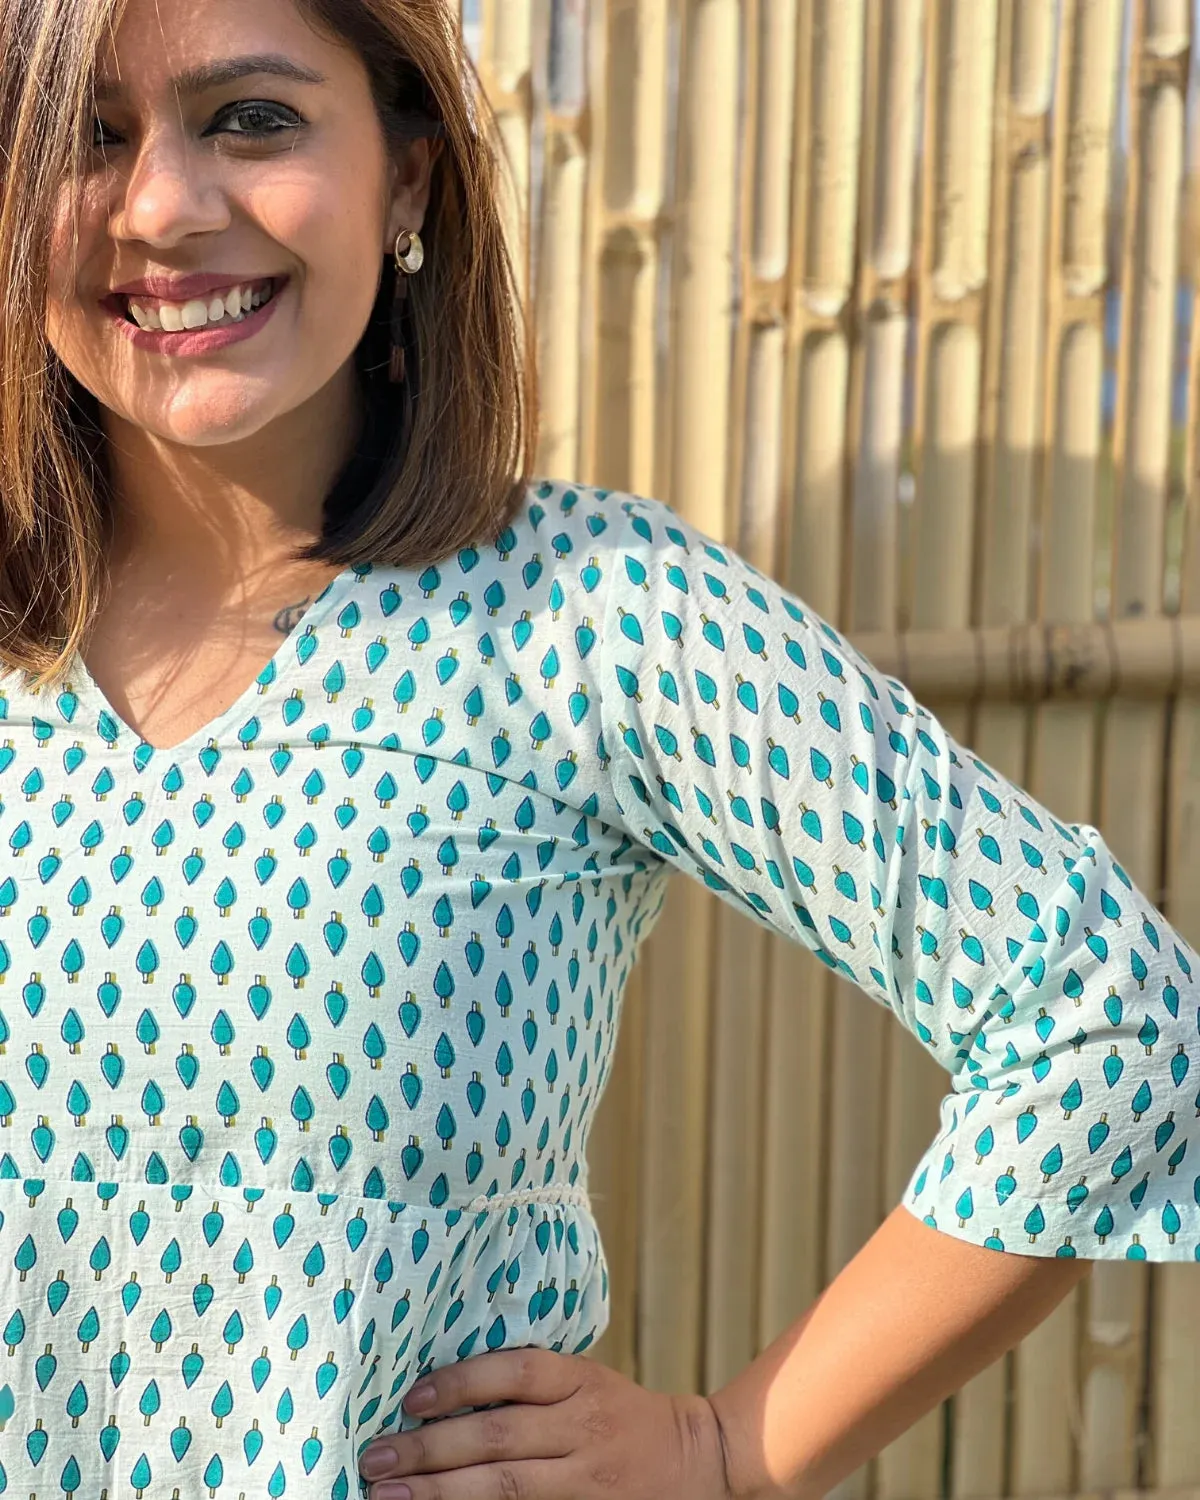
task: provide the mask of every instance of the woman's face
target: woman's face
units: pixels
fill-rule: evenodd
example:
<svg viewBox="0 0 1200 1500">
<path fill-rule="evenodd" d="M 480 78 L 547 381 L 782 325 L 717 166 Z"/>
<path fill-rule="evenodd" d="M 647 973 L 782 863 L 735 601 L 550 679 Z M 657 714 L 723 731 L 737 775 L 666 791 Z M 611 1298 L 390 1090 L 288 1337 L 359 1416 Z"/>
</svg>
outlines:
<svg viewBox="0 0 1200 1500">
<path fill-rule="evenodd" d="M 203 447 L 247 438 L 347 373 L 377 296 L 383 262 L 401 228 L 421 228 L 428 191 L 429 146 L 423 140 L 390 154 L 359 55 L 316 32 L 289 0 L 131 0 L 108 55 L 100 58 L 96 125 L 81 209 L 79 253 L 73 264 L 66 192 L 53 239 L 47 329 L 51 344 L 70 372 L 116 416 L 175 443 Z"/>
</svg>

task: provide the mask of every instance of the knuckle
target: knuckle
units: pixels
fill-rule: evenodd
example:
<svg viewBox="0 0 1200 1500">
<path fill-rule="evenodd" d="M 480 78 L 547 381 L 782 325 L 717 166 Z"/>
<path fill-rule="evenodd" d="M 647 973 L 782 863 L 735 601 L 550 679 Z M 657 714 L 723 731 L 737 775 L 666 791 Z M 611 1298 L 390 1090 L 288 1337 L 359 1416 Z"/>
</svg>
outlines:
<svg viewBox="0 0 1200 1500">
<path fill-rule="evenodd" d="M 511 1424 L 496 1412 L 490 1412 L 484 1415 L 481 1426 L 481 1436 L 485 1450 L 491 1458 L 498 1457 L 511 1450 Z"/>
<path fill-rule="evenodd" d="M 598 1462 L 591 1465 L 589 1471 L 589 1478 L 597 1490 L 617 1492 L 622 1485 L 623 1475 L 620 1469 L 611 1463 Z"/>
<path fill-rule="evenodd" d="M 617 1434 L 617 1423 L 611 1414 L 601 1406 L 599 1402 L 593 1401 L 585 1411 L 581 1424 L 584 1430 L 591 1435 L 606 1441 L 612 1440 Z"/>
<path fill-rule="evenodd" d="M 515 1470 L 505 1464 L 499 1468 L 497 1474 L 497 1494 L 500 1500 L 521 1500 L 523 1491 Z"/>
<path fill-rule="evenodd" d="M 523 1388 L 531 1387 L 536 1379 L 539 1357 L 543 1351 L 533 1349 L 519 1350 L 516 1369 L 517 1379 Z"/>
</svg>

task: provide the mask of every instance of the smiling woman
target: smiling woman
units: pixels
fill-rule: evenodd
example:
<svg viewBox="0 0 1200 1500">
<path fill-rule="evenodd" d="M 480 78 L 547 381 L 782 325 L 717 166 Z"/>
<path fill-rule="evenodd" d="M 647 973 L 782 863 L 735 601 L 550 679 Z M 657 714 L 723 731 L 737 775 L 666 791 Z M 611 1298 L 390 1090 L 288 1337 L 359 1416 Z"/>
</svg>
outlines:
<svg viewBox="0 0 1200 1500">
<path fill-rule="evenodd" d="M 5 313 L 0 323 L 0 652 L 15 665 L 58 676 L 86 640 L 101 660 L 102 604 L 130 561 L 129 587 L 147 588 L 146 568 L 133 575 L 134 553 L 176 551 L 180 537 L 166 538 L 158 479 L 169 448 L 173 464 L 202 447 L 252 440 L 258 467 L 278 465 L 277 535 L 236 567 L 225 557 L 198 610 L 257 568 L 296 579 L 300 595 L 354 561 L 427 561 L 503 524 L 519 502 L 532 454 L 535 400 L 493 188 L 495 161 L 478 125 L 489 117 L 449 12 L 440 4 L 343 4 L 320 0 L 172 7 L 118 0 L 16 0 L 0 9 L 0 144 L 23 169 L 3 177 L 0 264 Z M 400 230 L 420 231 L 430 262 L 404 299 L 400 330 L 410 355 L 404 382 L 388 382 L 397 282 L 409 280 L 391 253 Z M 175 524 L 203 533 L 206 556 L 229 523 L 229 484 L 204 482 Z M 230 326 L 212 330 L 218 293 Z M 313 401 L 340 420 L 312 422 Z M 178 603 L 178 579 L 158 588 Z M 227 303 L 240 290 L 243 319 Z"/>
</svg>

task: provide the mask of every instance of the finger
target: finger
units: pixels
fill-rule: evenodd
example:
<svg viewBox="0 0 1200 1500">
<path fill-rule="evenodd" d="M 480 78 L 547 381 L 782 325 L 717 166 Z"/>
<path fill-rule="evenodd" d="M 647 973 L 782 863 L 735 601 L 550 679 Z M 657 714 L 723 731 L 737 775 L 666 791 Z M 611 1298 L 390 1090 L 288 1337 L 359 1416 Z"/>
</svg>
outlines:
<svg viewBox="0 0 1200 1500">
<path fill-rule="evenodd" d="M 591 1373 L 591 1366 L 582 1357 L 536 1348 L 522 1348 L 485 1353 L 446 1366 L 418 1382 L 403 1399 L 407 1412 L 425 1418 L 454 1411 L 462 1407 L 481 1406 L 505 1400 L 547 1405 L 565 1399 L 579 1390 Z M 429 1404 L 418 1404 L 417 1395 L 426 1386 L 432 1387 L 435 1396 Z"/>
<path fill-rule="evenodd" d="M 565 1458 L 575 1449 L 567 1427 L 542 1406 L 512 1405 L 486 1411 L 455 1416 L 425 1424 L 420 1428 L 380 1438 L 366 1448 L 360 1460 L 360 1471 L 371 1482 L 461 1469 L 475 1465 L 543 1458 Z"/>
<path fill-rule="evenodd" d="M 402 1483 L 411 1493 L 411 1500 L 560 1500 L 569 1495 L 574 1500 L 589 1500 L 610 1494 L 610 1490 L 584 1485 L 576 1469 L 557 1459 L 541 1459 L 508 1464 L 481 1465 L 443 1474 L 386 1481 L 370 1486 L 370 1500 L 400 1500 L 398 1486 Z"/>
</svg>

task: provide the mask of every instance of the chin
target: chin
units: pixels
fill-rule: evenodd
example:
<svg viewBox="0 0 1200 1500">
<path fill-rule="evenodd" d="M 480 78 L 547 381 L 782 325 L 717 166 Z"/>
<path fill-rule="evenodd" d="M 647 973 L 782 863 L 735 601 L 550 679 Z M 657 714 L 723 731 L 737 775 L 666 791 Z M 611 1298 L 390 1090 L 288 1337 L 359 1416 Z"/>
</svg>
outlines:
<svg viewBox="0 0 1200 1500">
<path fill-rule="evenodd" d="M 122 414 L 127 422 L 166 441 L 194 448 L 218 446 L 251 438 L 288 411 L 301 404 L 305 398 L 302 393 L 291 393 L 280 400 L 279 390 L 256 383 L 248 389 L 239 382 L 233 389 L 210 388 L 192 393 L 177 392 L 166 407 L 131 404 L 125 406 Z"/>
</svg>

